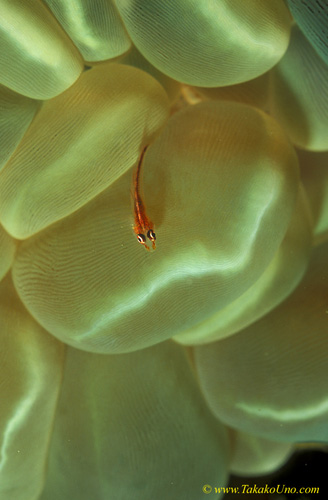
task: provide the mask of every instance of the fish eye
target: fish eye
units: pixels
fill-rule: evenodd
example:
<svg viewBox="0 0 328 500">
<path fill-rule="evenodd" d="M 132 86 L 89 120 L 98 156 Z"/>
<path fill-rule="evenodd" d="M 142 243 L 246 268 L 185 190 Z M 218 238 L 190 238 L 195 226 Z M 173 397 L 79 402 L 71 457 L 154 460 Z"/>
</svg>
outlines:
<svg viewBox="0 0 328 500">
<path fill-rule="evenodd" d="M 149 231 L 148 229 L 147 236 L 151 241 L 155 241 L 156 239 L 156 235 L 152 229 L 150 229 Z"/>
<path fill-rule="evenodd" d="M 139 243 L 144 244 L 145 244 L 146 240 L 145 236 L 144 235 L 140 233 L 140 234 L 137 235 L 137 239 Z"/>
</svg>

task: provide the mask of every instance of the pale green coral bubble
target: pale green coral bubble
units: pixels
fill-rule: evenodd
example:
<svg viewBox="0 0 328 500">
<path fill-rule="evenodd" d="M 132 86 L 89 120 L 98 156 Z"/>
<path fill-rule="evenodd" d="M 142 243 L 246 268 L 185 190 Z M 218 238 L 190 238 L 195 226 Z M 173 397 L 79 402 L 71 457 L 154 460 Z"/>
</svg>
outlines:
<svg viewBox="0 0 328 500">
<path fill-rule="evenodd" d="M 51 10 L 61 25 L 69 35 L 86 61 L 100 61 L 116 57 L 127 51 L 131 46 L 131 42 L 127 34 L 117 10 L 114 0 L 72 0 L 68 1 L 62 0 L 43 0 Z"/>
<path fill-rule="evenodd" d="M 64 91 L 76 81 L 83 69 L 83 64 L 81 56 L 68 37 L 60 27 L 46 7 L 37 0 L 1 0 L 0 32 L 0 83 L 9 87 L 15 91 L 35 99 L 49 99 Z"/>
<path fill-rule="evenodd" d="M 309 152 L 300 150 L 299 149 L 298 154 L 300 165 L 301 178 L 308 196 L 310 203 L 314 224 L 315 244 L 322 242 L 328 239 L 328 152 L 320 153 Z"/>
<path fill-rule="evenodd" d="M 5 231 L 0 224 L 0 280 L 3 278 L 10 268 L 13 262 L 16 246 L 15 242 L 11 236 Z"/>
<path fill-rule="evenodd" d="M 0 497 L 7 500 L 35 500 L 43 488 L 49 442 L 51 436 L 53 420 L 60 386 L 64 357 L 64 346 L 44 331 L 28 313 L 19 299 L 13 287 L 10 274 L 0 284 L 0 341 L 1 345 L 0 358 L 1 371 L 0 394 L 1 407 L 0 412 Z"/>
<path fill-rule="evenodd" d="M 224 308 L 202 323 L 174 337 L 175 340 L 183 344 L 199 344 L 208 343 L 231 335 L 241 330 L 269 312 L 287 297 L 299 283 L 307 267 L 312 241 L 312 218 L 310 212 L 308 200 L 301 185 L 298 198 L 287 232 L 280 246 L 269 265 L 257 281 L 244 293 Z"/>
<path fill-rule="evenodd" d="M 267 474 L 271 474 L 283 466 L 290 457 L 294 449 L 292 445 L 288 443 L 283 443 L 261 438 L 244 432 L 237 431 L 233 431 L 232 436 L 232 454 L 230 466 L 230 472 L 236 475 L 243 476 L 255 476 Z"/>
<path fill-rule="evenodd" d="M 26 97 L 16 93 L 5 87 L 0 85 L 0 171 L 9 159 L 22 138 L 25 132 L 30 124 L 38 109 L 40 104 L 38 101 L 30 99 Z"/>
<path fill-rule="evenodd" d="M 116 64 L 100 65 L 84 73 L 76 84 L 60 96 L 45 103 L 10 160 L 0 174 L 0 220 L 8 232 L 17 238 L 25 238 L 75 211 L 107 187 L 132 166 L 139 156 L 141 143 L 156 134 L 166 121 L 169 111 L 168 98 L 160 84 L 147 74 L 134 68 Z"/>
<path fill-rule="evenodd" d="M 157 69 L 146 59 L 142 55 L 137 49 L 133 46 L 131 50 L 117 61 L 121 64 L 125 64 L 129 65 L 134 66 L 148 73 L 156 79 L 164 88 L 167 93 L 169 98 L 171 102 L 176 100 L 180 92 L 181 87 L 180 83 L 167 76 Z"/>
<path fill-rule="evenodd" d="M 257 280 L 269 264 L 283 239 L 289 225 L 298 190 L 298 164 L 296 155 L 277 123 L 261 111 L 241 104 L 221 102 L 212 102 L 186 108 L 172 117 L 160 136 L 148 149 L 143 167 L 142 185 L 148 214 L 155 224 L 158 246 L 156 252 L 148 253 L 138 243 L 132 229 L 133 217 L 131 198 L 132 171 L 128 172 L 85 207 L 21 244 L 14 265 L 15 284 L 25 305 L 45 328 L 65 342 L 79 348 L 97 352 L 123 352 L 143 348 L 171 337 L 203 321 L 238 297 Z"/>
<path fill-rule="evenodd" d="M 169 341 L 158 346 L 134 353 L 117 356 L 96 355 L 68 348 L 65 372 L 50 451 L 47 480 L 41 500 L 70 499 L 89 500 L 93 498 L 112 498 L 116 500 L 174 499 L 200 500 L 203 483 L 225 486 L 227 482 L 228 463 L 230 453 L 226 430 L 220 422 L 216 421 L 204 403 L 186 355 L 182 349 Z M 223 497 L 214 495 L 218 499 Z"/>
<path fill-rule="evenodd" d="M 325 61 L 328 65 L 328 16 L 327 1 L 313 0 L 287 0 L 288 7 L 289 7 L 294 18 L 295 19 L 305 35 L 316 49 L 318 53 Z"/>
<path fill-rule="evenodd" d="M 286 130 L 292 142 L 300 148 L 313 151 L 323 151 L 328 149 L 328 67 L 307 40 L 298 27 L 294 25 L 292 31 L 291 42 L 285 55 L 271 73 L 271 109 L 272 113 Z"/>
<path fill-rule="evenodd" d="M 290 18 L 287 8 L 282 0 L 267 2 L 260 0 L 222 0 L 218 2 L 211 0 L 177 0 L 173 2 L 164 2 L 160 0 L 117 0 L 117 5 L 129 34 L 137 48 L 151 63 L 164 73 L 177 80 L 193 85 L 212 87 L 239 83 L 256 77 L 273 67 L 283 55 L 288 45 L 290 26 Z"/>
<path fill-rule="evenodd" d="M 209 406 L 219 419 L 236 429 L 269 439 L 287 442 L 328 442 L 328 432 L 327 359 L 328 355 L 327 330 L 327 314 L 328 278 L 327 254 L 328 246 L 324 244 L 314 249 L 312 259 L 306 276 L 294 293 L 282 304 L 272 312 L 236 335 L 209 345 L 194 348 L 195 358 L 201 386 Z"/>
</svg>

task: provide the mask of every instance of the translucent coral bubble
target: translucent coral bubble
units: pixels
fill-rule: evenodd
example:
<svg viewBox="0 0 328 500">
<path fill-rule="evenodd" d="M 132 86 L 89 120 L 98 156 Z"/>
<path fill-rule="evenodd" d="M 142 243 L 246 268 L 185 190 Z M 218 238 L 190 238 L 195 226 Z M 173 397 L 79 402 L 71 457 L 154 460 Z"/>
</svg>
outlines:
<svg viewBox="0 0 328 500">
<path fill-rule="evenodd" d="M 269 312 L 287 297 L 295 288 L 303 276 L 308 264 L 309 255 L 312 244 L 312 219 L 307 197 L 302 186 L 300 186 L 297 202 L 286 234 L 279 248 L 268 266 L 258 280 L 238 298 L 216 313 L 205 321 L 174 337 L 175 340 L 184 344 L 197 344 L 208 343 L 231 335 L 239 331 Z"/>
<path fill-rule="evenodd" d="M 284 465 L 289 458 L 294 449 L 292 445 L 288 443 L 283 443 L 261 438 L 244 432 L 234 431 L 232 434 L 232 454 L 230 466 L 230 470 L 233 474 L 241 476 L 255 476 L 273 473 Z"/>
<path fill-rule="evenodd" d="M 5 231 L 0 224 L 0 280 L 3 278 L 10 268 L 12 264 L 14 257 L 16 246 L 15 242 L 9 234 Z"/>
<path fill-rule="evenodd" d="M 282 241 L 289 225 L 298 190 L 298 166 L 296 154 L 276 122 L 262 112 L 242 104 L 217 102 L 189 107 L 173 116 L 162 133 L 147 151 L 143 168 L 142 186 L 147 213 L 154 223 L 158 243 L 156 252 L 147 252 L 138 243 L 132 228 L 131 189 L 132 171 L 121 177 L 106 191 L 80 210 L 21 244 L 14 265 L 15 282 L 24 303 L 41 324 L 60 339 L 76 347 L 97 352 L 124 352 L 142 348 L 169 338 L 201 322 L 234 300 L 253 284 L 266 269 Z"/>
<path fill-rule="evenodd" d="M 164 88 L 167 93 L 169 98 L 171 102 L 176 100 L 179 94 L 181 89 L 181 85 L 176 81 L 170 78 L 157 69 L 146 59 L 142 55 L 135 47 L 133 47 L 127 54 L 120 58 L 118 62 L 121 64 L 125 64 L 137 67 L 153 76 Z"/>
<path fill-rule="evenodd" d="M 121 19 L 117 11 L 114 0 L 72 0 L 68 1 L 62 0 L 43 0 L 51 10 L 61 25 L 69 35 L 83 56 L 86 61 L 99 61 L 116 57 L 127 51 L 131 46 L 131 42 L 122 23 Z"/>
<path fill-rule="evenodd" d="M 1 5 L 0 30 L 0 83 L 9 87 L 15 91 L 35 99 L 49 99 L 59 94 L 72 85 L 78 78 L 83 68 L 82 58 L 70 40 L 54 19 L 46 7 L 41 2 L 34 0 L 2 0 Z"/>
<path fill-rule="evenodd" d="M 77 83 L 64 93 L 46 103 L 36 118 L 9 162 L 0 174 L 0 220 L 10 234 L 17 238 L 25 238 L 78 209 L 103 190 L 133 165 L 139 154 L 140 142 L 148 140 L 157 133 L 168 117 L 169 107 L 167 96 L 161 86 L 147 74 L 134 68 L 115 64 L 110 64 L 97 67 L 84 73 Z"/>
<path fill-rule="evenodd" d="M 0 497 L 7 500 L 33 500 L 38 497 L 43 487 L 49 441 L 52 431 L 52 425 L 60 386 L 63 363 L 64 346 L 44 331 L 28 313 L 19 299 L 13 287 L 10 275 L 0 282 L 0 341 L 1 345 L 0 356 L 1 373 L 0 388 L 0 458 Z"/>
<path fill-rule="evenodd" d="M 9 159 L 25 133 L 39 107 L 39 102 L 16 93 L 5 87 L 0 85 L 0 171 Z"/>
<path fill-rule="evenodd" d="M 204 482 L 225 486 L 227 479 L 229 452 L 226 430 L 211 414 L 204 404 L 186 355 L 181 348 L 170 342 L 138 352 L 117 356 L 101 356 L 68 348 L 64 380 L 55 423 L 49 459 L 48 474 L 42 500 L 107 498 L 118 500 L 134 499 L 139 500 L 158 498 L 162 500 L 180 499 L 199 500 Z"/>
<path fill-rule="evenodd" d="M 222 0 L 218 3 L 211 0 L 177 0 L 173 2 L 164 2 L 160 0 L 117 0 L 117 5 L 129 34 L 137 48 L 151 63 L 164 73 L 179 81 L 193 85 L 210 87 L 236 84 L 256 77 L 273 67 L 283 55 L 288 45 L 290 25 L 290 16 L 283 1 L 265 2 L 261 0 Z"/>
<path fill-rule="evenodd" d="M 328 290 L 327 253 L 328 247 L 325 243 L 314 250 L 309 269 L 304 279 L 294 293 L 282 304 L 272 312 L 237 335 L 205 346 L 194 348 L 197 368 L 202 389 L 209 405 L 218 418 L 236 429 L 269 439 L 290 442 L 311 441 L 328 442 L 327 361 L 328 355 L 327 330 L 327 302 Z"/>
<path fill-rule="evenodd" d="M 295 19 L 305 35 L 312 44 L 318 53 L 325 61 L 328 65 L 328 12 L 326 0 L 322 1 L 318 0 L 287 0 L 288 5 Z"/>
<path fill-rule="evenodd" d="M 328 67 L 315 51 L 298 27 L 294 25 L 292 30 L 291 41 L 288 49 L 285 55 L 276 67 L 272 70 L 271 79 L 272 90 L 271 103 L 271 109 L 272 113 L 284 127 L 295 145 L 303 149 L 315 151 L 323 151 L 328 149 Z"/>
<path fill-rule="evenodd" d="M 312 215 L 314 224 L 315 243 L 319 243 L 328 239 L 328 152 L 318 153 L 310 152 L 299 150 L 298 154 L 300 165 L 301 178 L 308 196 L 310 202 Z"/>
</svg>

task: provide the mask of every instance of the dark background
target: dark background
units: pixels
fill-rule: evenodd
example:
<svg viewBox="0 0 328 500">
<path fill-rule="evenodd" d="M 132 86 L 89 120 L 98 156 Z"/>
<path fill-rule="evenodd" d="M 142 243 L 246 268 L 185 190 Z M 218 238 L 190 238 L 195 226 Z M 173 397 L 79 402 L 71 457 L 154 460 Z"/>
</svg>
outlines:
<svg viewBox="0 0 328 500">
<path fill-rule="evenodd" d="M 291 458 L 286 465 L 273 474 L 260 477 L 243 477 L 231 476 L 229 486 L 235 487 L 239 486 L 240 490 L 239 494 L 228 493 L 224 496 L 224 500 L 233 500 L 237 499 L 242 500 L 315 500 L 328 500 L 328 448 L 327 451 L 315 451 L 311 450 L 303 451 L 297 451 Z M 276 487 L 280 484 L 279 491 L 284 486 L 298 490 L 302 487 L 320 487 L 320 494 L 284 494 L 256 494 L 246 493 L 242 494 L 240 486 L 244 484 L 260 486 Z"/>
</svg>

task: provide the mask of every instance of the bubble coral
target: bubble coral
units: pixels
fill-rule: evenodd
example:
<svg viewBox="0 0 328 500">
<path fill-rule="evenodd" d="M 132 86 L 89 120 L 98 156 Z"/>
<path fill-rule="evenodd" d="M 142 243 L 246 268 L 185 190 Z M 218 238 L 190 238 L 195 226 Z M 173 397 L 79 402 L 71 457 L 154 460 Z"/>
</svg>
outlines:
<svg viewBox="0 0 328 500">
<path fill-rule="evenodd" d="M 328 121 L 326 45 L 322 41 L 322 14 L 315 2 L 240 0 L 221 1 L 91 0 L 4 0 L 0 25 L 0 364 L 0 497 L 7 500 L 172 499 L 201 499 L 209 486 L 215 499 L 221 499 L 230 474 L 261 475 L 278 470 L 302 442 L 328 442 L 327 349 Z M 156 227 L 157 250 L 146 253 L 134 236 L 131 190 L 134 170 L 146 145 L 140 185 L 146 210 Z"/>
</svg>

